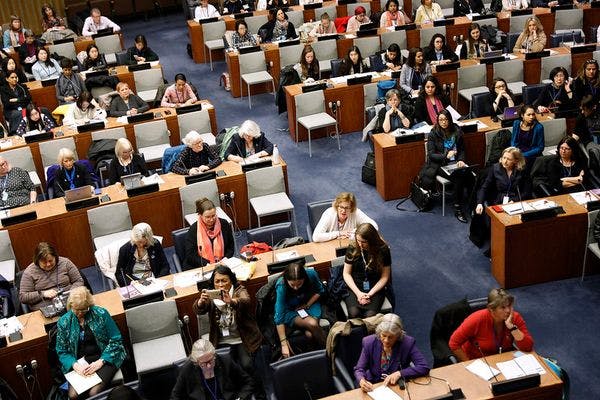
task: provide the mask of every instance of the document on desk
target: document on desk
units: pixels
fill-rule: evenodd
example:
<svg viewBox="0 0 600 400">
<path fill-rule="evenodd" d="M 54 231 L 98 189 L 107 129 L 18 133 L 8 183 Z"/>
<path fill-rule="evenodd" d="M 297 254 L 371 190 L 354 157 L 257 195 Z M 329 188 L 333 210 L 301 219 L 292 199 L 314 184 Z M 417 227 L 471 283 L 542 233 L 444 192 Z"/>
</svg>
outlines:
<svg viewBox="0 0 600 400">
<path fill-rule="evenodd" d="M 489 381 L 492 377 L 500 374 L 500 371 L 486 364 L 482 359 L 478 359 L 466 366 L 469 371 L 487 381 Z"/>
<path fill-rule="evenodd" d="M 65 377 L 70 384 L 78 394 L 80 394 L 101 383 L 102 381 L 97 373 L 87 376 L 83 376 L 74 371 L 70 371 L 69 373 L 65 374 Z"/>
<path fill-rule="evenodd" d="M 527 354 L 505 362 L 498 362 L 496 365 L 500 370 L 506 379 L 511 379 L 520 377 L 531 374 L 545 374 L 546 372 L 544 368 L 532 354 Z"/>
<path fill-rule="evenodd" d="M 600 189 L 593 189 L 591 190 L 574 193 L 570 193 L 570 196 L 580 205 L 584 205 L 591 201 L 595 201 L 600 200 Z"/>
<path fill-rule="evenodd" d="M 20 332 L 23 328 L 23 326 L 16 316 L 12 316 L 14 317 L 0 319 L 0 336 L 4 337 L 8 336 L 12 333 L 16 332 Z"/>
<path fill-rule="evenodd" d="M 387 386 L 382 385 L 369 392 L 367 392 L 368 396 L 375 400 L 403 400 L 401 396 L 396 393 L 391 389 Z"/>
<path fill-rule="evenodd" d="M 144 285 L 137 281 L 132 282 L 133 287 L 139 291 L 143 295 L 157 292 L 161 291 L 168 285 L 169 281 L 161 279 L 151 278 L 147 279 L 150 283 L 149 285 Z"/>
<path fill-rule="evenodd" d="M 163 179 L 156 173 L 148 177 L 142 177 L 141 179 L 142 181 L 145 185 L 152 184 L 156 183 L 160 185 L 165 183 Z"/>
<path fill-rule="evenodd" d="M 289 251 L 281 252 L 276 253 L 275 259 L 276 257 L 277 261 L 284 261 L 293 258 L 299 257 L 299 255 L 297 251 L 293 250 Z"/>
<path fill-rule="evenodd" d="M 202 281 L 206 277 L 203 277 L 200 271 L 187 271 L 189 272 L 184 272 L 174 275 L 173 280 L 173 286 L 178 287 L 184 288 L 182 287 L 196 286 L 198 281 Z"/>
<path fill-rule="evenodd" d="M 506 204 L 502 206 L 503 210 L 509 215 L 513 216 L 514 215 L 522 214 L 525 211 L 533 211 L 534 209 L 529 203 L 521 202 L 516 202 L 514 203 Z"/>
</svg>

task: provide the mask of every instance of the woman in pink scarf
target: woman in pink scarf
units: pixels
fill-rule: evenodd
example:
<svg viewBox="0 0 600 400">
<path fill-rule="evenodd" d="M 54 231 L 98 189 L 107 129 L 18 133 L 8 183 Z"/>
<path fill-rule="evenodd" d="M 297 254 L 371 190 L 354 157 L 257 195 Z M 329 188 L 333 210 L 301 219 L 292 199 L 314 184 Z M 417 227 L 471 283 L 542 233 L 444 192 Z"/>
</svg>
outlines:
<svg viewBox="0 0 600 400">
<path fill-rule="evenodd" d="M 403 11 L 400 7 L 398 0 L 388 0 L 385 6 L 385 11 L 382 15 L 380 21 L 380 27 L 387 27 L 403 25 L 411 22 L 410 20 Z"/>
</svg>

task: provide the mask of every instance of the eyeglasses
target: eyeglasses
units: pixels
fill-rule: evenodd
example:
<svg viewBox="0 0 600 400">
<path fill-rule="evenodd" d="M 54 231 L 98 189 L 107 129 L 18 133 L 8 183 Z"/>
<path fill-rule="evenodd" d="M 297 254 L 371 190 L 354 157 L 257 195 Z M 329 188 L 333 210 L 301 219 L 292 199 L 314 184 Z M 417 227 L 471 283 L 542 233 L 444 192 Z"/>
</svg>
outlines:
<svg viewBox="0 0 600 400">
<path fill-rule="evenodd" d="M 498 84 L 494 87 L 497 88 L 504 88 L 506 87 L 505 84 Z"/>
<path fill-rule="evenodd" d="M 571 151 L 573 150 L 569 147 L 565 146 L 561 146 L 559 149 L 559 151 Z"/>
<path fill-rule="evenodd" d="M 439 117 L 438 120 L 438 122 L 448 122 L 448 119 L 445 117 Z"/>
<path fill-rule="evenodd" d="M 76 313 L 87 313 L 89 311 L 89 307 L 88 307 L 84 309 L 74 309 L 72 310 Z"/>
<path fill-rule="evenodd" d="M 353 208 L 350 206 L 337 206 L 337 208 L 341 210 L 349 211 Z"/>
</svg>

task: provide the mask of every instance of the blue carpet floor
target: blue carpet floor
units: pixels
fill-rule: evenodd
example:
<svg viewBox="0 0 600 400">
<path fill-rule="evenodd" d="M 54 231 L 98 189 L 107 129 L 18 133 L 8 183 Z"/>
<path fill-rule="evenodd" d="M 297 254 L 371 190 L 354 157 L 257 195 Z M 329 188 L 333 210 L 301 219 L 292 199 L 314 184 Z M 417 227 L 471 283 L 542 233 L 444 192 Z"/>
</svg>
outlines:
<svg viewBox="0 0 600 400">
<path fill-rule="evenodd" d="M 430 361 L 429 330 L 435 309 L 464 297 L 473 298 L 485 296 L 490 289 L 499 285 L 490 274 L 490 262 L 467 238 L 468 226 L 457 221 L 451 211 L 443 218 L 439 204 L 431 214 L 396 211 L 394 201 L 384 202 L 374 188 L 361 182 L 360 169 L 369 147 L 360 141 L 360 133 L 344 134 L 342 138 L 342 150 L 338 152 L 335 140 L 324 138 L 313 142 L 313 158 L 308 158 L 308 143 L 294 144 L 287 131 L 287 114 L 277 115 L 272 94 L 253 95 L 253 110 L 248 110 L 247 98 L 235 99 L 218 85 L 220 74 L 227 69 L 225 62 L 216 62 L 214 72 L 206 65 L 197 65 L 186 55 L 187 29 L 183 14 L 173 14 L 148 20 L 123 23 L 127 46 L 131 46 L 135 34 L 144 33 L 151 48 L 159 54 L 166 79 L 172 81 L 175 73 L 183 72 L 198 88 L 202 98 L 209 99 L 215 106 L 219 129 L 239 124 L 248 118 L 256 120 L 272 142 L 277 143 L 283 157 L 287 162 L 291 196 L 296 208 L 299 229 L 303 229 L 307 221 L 306 203 L 334 197 L 340 191 L 352 191 L 357 195 L 359 206 L 378 222 L 382 233 L 392 250 L 394 286 L 397 298 L 396 311 L 403 319 L 408 333 L 416 337 L 419 345 Z M 600 399 L 600 384 L 595 378 L 600 359 L 600 352 L 596 344 L 600 327 L 600 276 L 591 276 L 581 283 L 578 278 L 510 290 L 516 297 L 516 309 L 522 313 L 535 340 L 535 349 L 541 354 L 556 357 L 571 375 L 573 399 Z"/>
</svg>

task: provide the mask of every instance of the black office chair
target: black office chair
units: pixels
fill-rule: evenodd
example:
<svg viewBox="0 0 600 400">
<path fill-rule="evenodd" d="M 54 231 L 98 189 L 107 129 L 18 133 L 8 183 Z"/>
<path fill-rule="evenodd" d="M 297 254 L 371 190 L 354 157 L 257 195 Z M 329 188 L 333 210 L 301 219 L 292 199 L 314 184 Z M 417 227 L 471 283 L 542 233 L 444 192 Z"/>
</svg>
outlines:
<svg viewBox="0 0 600 400">
<path fill-rule="evenodd" d="M 489 93 L 479 93 L 472 96 L 471 109 L 471 118 L 477 118 L 487 116 L 491 116 L 493 111 L 489 99 Z"/>
<path fill-rule="evenodd" d="M 185 258 L 185 241 L 189 228 L 190 227 L 186 227 L 181 229 L 176 230 L 171 233 L 174 245 L 175 252 L 173 255 L 173 261 L 175 266 L 176 272 L 182 272 L 182 268 L 183 262 Z"/>
<path fill-rule="evenodd" d="M 383 62 L 382 58 L 381 53 L 377 53 L 369 56 L 369 61 L 370 69 L 371 71 L 380 72 L 385 71 L 386 67 Z"/>
<path fill-rule="evenodd" d="M 524 86 L 522 90 L 523 104 L 533 104 L 547 84 L 536 84 Z"/>
<path fill-rule="evenodd" d="M 506 45 L 505 52 L 508 53 L 512 53 L 517 40 L 521 32 L 511 32 L 506 35 Z"/>
<path fill-rule="evenodd" d="M 362 349 L 362 339 L 368 335 L 367 328 L 363 325 L 352 327 L 349 335 L 345 336 L 339 334 L 334 351 L 334 356 L 333 360 L 334 366 L 334 372 L 333 379 L 338 391 L 342 392 L 347 390 L 351 390 L 356 388 L 353 370 L 360 356 Z"/>
<path fill-rule="evenodd" d="M 331 77 L 338 77 L 341 75 L 340 72 L 341 65 L 343 61 L 343 59 L 336 59 L 330 61 L 331 67 Z"/>
<path fill-rule="evenodd" d="M 572 42 L 574 41 L 578 43 L 583 43 L 582 32 L 578 27 L 571 32 L 566 33 L 552 33 L 550 36 L 550 47 L 552 48 L 556 47 L 560 47 L 562 42 Z"/>
<path fill-rule="evenodd" d="M 24 272 L 24 270 L 22 270 L 15 273 L 14 283 L 17 293 L 17 295 L 20 291 L 20 284 L 22 276 Z M 30 312 L 31 311 L 28 304 L 22 303 L 20 303 L 21 310 L 22 314 L 26 314 Z"/>
<path fill-rule="evenodd" d="M 324 200 L 313 202 L 307 204 L 308 214 L 309 219 L 306 228 L 308 242 L 312 241 L 312 234 L 322 215 L 324 211 L 328 208 L 332 206 L 334 199 L 330 199 L 328 200 Z"/>
<path fill-rule="evenodd" d="M 290 238 L 295 236 L 292 224 L 291 222 L 282 222 L 284 223 L 279 223 L 261 227 L 247 230 L 246 234 L 248 243 L 257 242 L 267 243 L 272 246 L 281 240 L 286 238 Z"/>
</svg>

